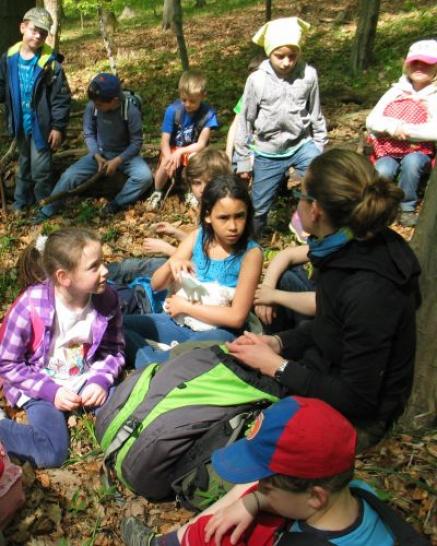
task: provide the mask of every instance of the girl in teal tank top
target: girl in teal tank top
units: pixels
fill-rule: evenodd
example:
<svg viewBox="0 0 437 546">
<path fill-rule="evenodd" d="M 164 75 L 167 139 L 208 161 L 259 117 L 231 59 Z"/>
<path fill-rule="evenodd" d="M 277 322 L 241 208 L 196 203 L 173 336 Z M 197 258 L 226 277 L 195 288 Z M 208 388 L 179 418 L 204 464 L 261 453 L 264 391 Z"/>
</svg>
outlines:
<svg viewBox="0 0 437 546">
<path fill-rule="evenodd" d="M 206 187 L 202 196 L 200 215 L 200 227 L 192 233 L 181 243 L 176 252 L 152 277 L 152 286 L 155 291 L 167 288 L 179 281 L 182 272 L 193 274 L 202 282 L 216 282 L 220 285 L 236 289 L 230 305 L 208 305 L 189 301 L 175 294 L 166 299 L 166 313 L 143 315 L 129 315 L 124 317 L 124 326 L 127 346 L 126 351 L 129 360 L 137 367 L 143 367 L 152 362 L 161 361 L 168 359 L 168 351 L 155 351 L 143 340 L 148 339 L 167 344 L 173 341 L 204 340 L 230 341 L 242 332 L 252 305 L 255 291 L 262 271 L 262 250 L 252 238 L 253 228 L 253 208 L 246 183 L 231 174 L 214 178 Z M 211 325 L 212 329 L 205 331 L 196 331 L 173 320 L 179 315 L 185 315 Z"/>
</svg>

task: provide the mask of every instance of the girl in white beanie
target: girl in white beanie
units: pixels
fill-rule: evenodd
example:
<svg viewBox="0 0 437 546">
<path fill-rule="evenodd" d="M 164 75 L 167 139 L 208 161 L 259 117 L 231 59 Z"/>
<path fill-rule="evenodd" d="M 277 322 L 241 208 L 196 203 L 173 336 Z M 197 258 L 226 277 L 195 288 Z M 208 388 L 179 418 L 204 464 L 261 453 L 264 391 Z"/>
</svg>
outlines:
<svg viewBox="0 0 437 546">
<path fill-rule="evenodd" d="M 282 181 L 291 166 L 302 176 L 307 169 L 312 159 L 321 153 L 327 141 L 326 123 L 320 108 L 318 81 L 316 70 L 302 61 L 300 44 L 304 33 L 308 30 L 309 24 L 296 17 L 287 17 L 268 22 L 260 28 L 253 38 L 254 42 L 263 47 L 268 57 L 247 80 L 243 97 L 243 107 L 234 145 L 238 156 L 237 173 L 243 178 L 249 179 L 252 171 L 251 156 L 254 152 L 252 196 L 255 210 L 255 228 L 259 235 L 266 222 L 267 215 Z"/>
</svg>

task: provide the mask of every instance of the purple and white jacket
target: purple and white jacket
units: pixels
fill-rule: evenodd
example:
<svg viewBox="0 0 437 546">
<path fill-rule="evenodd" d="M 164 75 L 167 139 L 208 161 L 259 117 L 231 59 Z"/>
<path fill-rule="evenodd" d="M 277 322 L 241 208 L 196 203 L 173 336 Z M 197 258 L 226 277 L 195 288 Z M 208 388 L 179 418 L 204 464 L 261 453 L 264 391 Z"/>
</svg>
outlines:
<svg viewBox="0 0 437 546">
<path fill-rule="evenodd" d="M 49 351 L 53 336 L 55 312 L 54 287 L 50 280 L 27 288 L 14 302 L 4 319 L 0 329 L 0 377 L 3 382 L 3 388 L 6 399 L 11 405 L 15 404 L 22 394 L 34 399 L 43 399 L 53 403 L 58 389 L 62 387 L 43 371 L 46 365 Z M 108 286 L 103 294 L 93 294 L 91 300 L 96 313 L 96 318 L 92 327 L 92 340 L 85 357 L 88 374 L 87 384 L 94 383 L 99 385 L 107 391 L 114 382 L 125 363 L 122 318 L 117 294 Z"/>
</svg>

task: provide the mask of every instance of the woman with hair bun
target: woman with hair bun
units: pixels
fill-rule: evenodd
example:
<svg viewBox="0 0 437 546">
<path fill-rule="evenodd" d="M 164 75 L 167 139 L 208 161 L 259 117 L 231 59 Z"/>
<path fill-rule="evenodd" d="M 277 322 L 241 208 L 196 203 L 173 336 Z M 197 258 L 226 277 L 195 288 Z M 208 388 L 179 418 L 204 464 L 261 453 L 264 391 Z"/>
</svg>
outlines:
<svg viewBox="0 0 437 546">
<path fill-rule="evenodd" d="M 416 257 L 402 237 L 388 227 L 397 215 L 403 192 L 388 180 L 380 177 L 367 159 L 352 151 L 332 149 L 313 159 L 304 179 L 298 208 L 304 229 L 309 233 L 309 256 L 317 275 L 316 301 L 317 309 L 315 318 L 274 336 L 258 336 L 247 333 L 228 345 L 232 354 L 245 364 L 257 369 L 288 387 L 291 394 L 319 398 L 329 403 L 351 420 L 359 430 L 360 448 L 376 443 L 404 409 L 412 387 L 415 349 L 415 312 L 420 299 L 418 280 L 420 270 Z"/>
</svg>

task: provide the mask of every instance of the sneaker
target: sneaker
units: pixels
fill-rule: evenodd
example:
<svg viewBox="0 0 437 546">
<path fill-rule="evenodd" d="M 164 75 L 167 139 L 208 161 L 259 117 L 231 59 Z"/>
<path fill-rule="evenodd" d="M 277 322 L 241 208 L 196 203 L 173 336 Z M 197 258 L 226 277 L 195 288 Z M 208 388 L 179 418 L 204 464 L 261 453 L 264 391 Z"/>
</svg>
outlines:
<svg viewBox="0 0 437 546">
<path fill-rule="evenodd" d="M 147 202 L 147 209 L 151 211 L 157 210 L 159 208 L 163 195 L 162 191 L 154 191 L 148 199 Z"/>
<path fill-rule="evenodd" d="M 295 237 L 297 241 L 301 244 L 307 244 L 307 239 L 309 235 L 308 233 L 304 231 L 299 215 L 297 211 L 295 211 L 292 216 L 288 227 Z"/>
<path fill-rule="evenodd" d="M 43 223 L 49 219 L 49 217 L 41 211 L 39 211 L 32 219 L 31 217 L 30 223 L 33 225 L 37 225 Z"/>
<path fill-rule="evenodd" d="M 411 211 L 406 211 L 402 212 L 399 218 L 399 222 L 402 226 L 407 227 L 415 227 L 417 223 L 418 217 L 418 216 L 415 212 Z"/>
<path fill-rule="evenodd" d="M 129 517 L 122 520 L 121 527 L 121 531 L 122 539 L 126 546 L 151 546 L 156 535 L 152 530 L 144 525 L 135 517 Z"/>
<path fill-rule="evenodd" d="M 104 216 L 111 216 L 119 212 L 122 208 L 116 202 L 112 201 L 104 206 L 101 210 L 101 215 Z"/>
<path fill-rule="evenodd" d="M 192 192 L 190 192 L 186 194 L 185 199 L 185 203 L 190 207 L 196 208 L 199 206 L 199 202 Z"/>
</svg>

